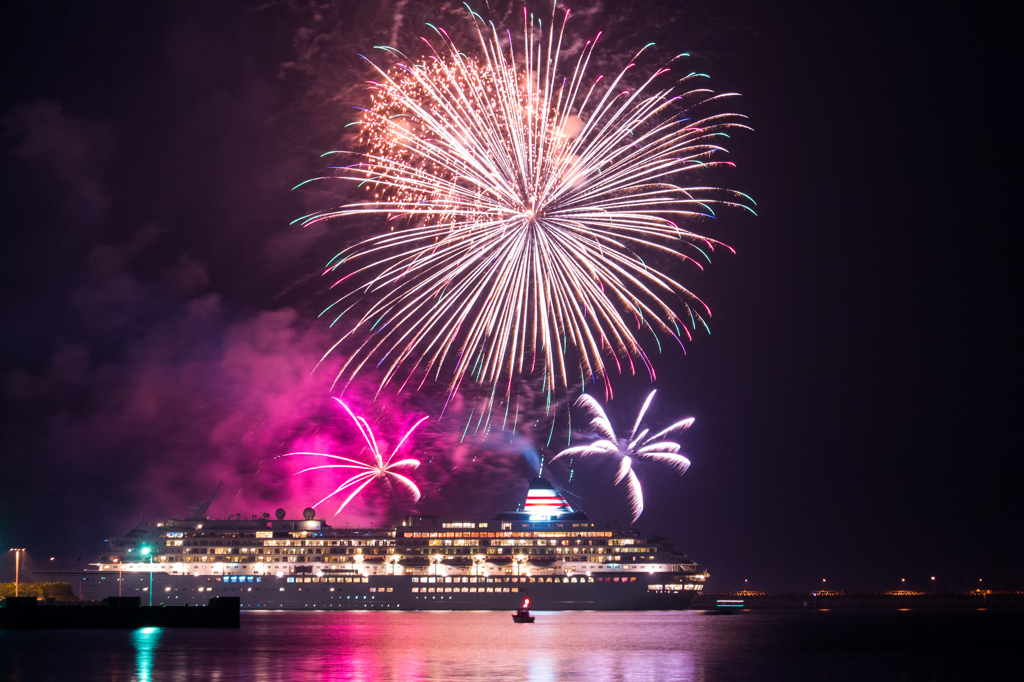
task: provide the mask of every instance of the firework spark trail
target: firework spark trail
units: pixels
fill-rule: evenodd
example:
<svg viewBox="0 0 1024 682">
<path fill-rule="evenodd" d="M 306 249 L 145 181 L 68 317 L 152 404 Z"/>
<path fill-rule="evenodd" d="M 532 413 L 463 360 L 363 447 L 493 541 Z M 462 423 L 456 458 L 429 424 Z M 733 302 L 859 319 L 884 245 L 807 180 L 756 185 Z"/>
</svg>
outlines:
<svg viewBox="0 0 1024 682">
<path fill-rule="evenodd" d="M 365 149 L 352 164 L 336 167 L 337 178 L 359 182 L 369 194 L 367 199 L 302 218 L 303 225 L 331 218 L 375 214 L 387 215 L 392 231 L 371 237 L 339 253 L 326 268 L 343 282 L 358 281 L 327 310 L 337 321 L 364 301 L 366 306 L 331 350 L 351 338 L 365 337 L 340 369 L 339 378 L 350 379 L 368 367 L 382 368 L 381 386 L 440 379 L 443 370 L 453 393 L 466 376 L 509 393 L 514 379 L 540 371 L 547 385 L 566 387 L 577 378 L 565 357 L 570 345 L 578 352 L 580 380 L 603 381 L 607 398 L 612 394 L 606 357 L 621 371 L 637 372 L 637 358 L 654 380 L 655 370 L 632 328 L 651 334 L 661 350 L 660 333 L 679 341 L 711 311 L 680 283 L 648 262 L 661 254 L 697 265 L 718 242 L 681 227 L 681 221 L 715 217 L 711 206 L 750 208 L 746 194 L 712 187 L 681 187 L 673 177 L 726 164 L 719 141 L 731 129 L 746 128 L 735 114 L 699 114 L 725 96 L 703 88 L 681 91 L 678 86 L 704 75 L 692 73 L 676 83 L 658 86 L 670 69 L 658 69 L 633 91 L 623 85 L 636 58 L 605 87 L 584 77 L 598 38 L 587 42 L 568 76 L 559 67 L 567 11 L 559 29 L 543 32 L 539 19 L 524 13 L 522 52 L 476 16 L 480 56 L 466 56 L 439 28 L 440 48 L 425 39 L 430 53 L 416 64 L 391 48 L 382 48 L 401 61 L 388 71 L 373 65 L 379 78 L 360 124 Z M 688 325 L 662 296 L 681 303 Z"/>
<path fill-rule="evenodd" d="M 577 405 L 585 408 L 591 419 L 590 426 L 599 439 L 587 445 L 568 448 L 560 452 L 551 459 L 552 463 L 562 457 L 619 457 L 619 464 L 614 484 L 626 479 L 633 523 L 643 511 L 643 495 L 639 481 L 632 468 L 633 458 L 646 459 L 667 464 L 683 474 L 690 465 L 690 460 L 679 453 L 680 444 L 658 440 L 674 431 L 685 430 L 693 424 L 694 418 L 683 419 L 652 435 L 645 429 L 638 431 L 656 392 L 652 391 L 645 401 L 628 436 L 624 438 L 617 438 L 610 421 L 599 403 L 590 395 L 582 395 L 577 401 Z"/>
<path fill-rule="evenodd" d="M 366 419 L 355 415 L 348 405 L 336 397 L 335 399 L 353 420 L 374 457 L 373 464 L 341 456 L 327 453 L 305 451 L 288 453 L 281 456 L 298 456 L 302 455 L 324 457 L 343 462 L 343 464 L 332 464 L 316 466 L 303 469 L 295 474 L 324 469 L 344 469 L 355 470 L 359 472 L 347 479 L 328 495 L 312 506 L 315 508 L 327 500 L 345 491 L 353 489 L 335 513 L 340 513 L 350 501 L 372 482 L 378 479 L 393 480 L 414 495 L 414 502 L 419 500 L 421 496 L 419 488 L 410 478 L 395 470 L 401 468 L 416 468 L 421 463 L 417 460 L 409 458 L 396 461 L 391 461 L 418 426 L 426 421 L 428 417 L 421 418 L 408 430 L 392 451 L 386 460 L 382 457 L 375 437 Z"/>
</svg>

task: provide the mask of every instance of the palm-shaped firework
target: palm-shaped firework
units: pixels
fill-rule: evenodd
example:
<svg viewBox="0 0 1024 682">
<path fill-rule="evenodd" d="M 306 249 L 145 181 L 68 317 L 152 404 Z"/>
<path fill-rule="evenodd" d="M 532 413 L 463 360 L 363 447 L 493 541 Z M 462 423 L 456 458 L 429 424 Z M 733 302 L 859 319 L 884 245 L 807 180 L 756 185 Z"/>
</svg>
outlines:
<svg viewBox="0 0 1024 682">
<path fill-rule="evenodd" d="M 658 439 L 674 431 L 681 431 L 690 427 L 695 420 L 690 416 L 650 436 L 649 429 L 638 430 L 656 392 L 652 391 L 644 403 L 628 437 L 617 438 L 611 423 L 600 404 L 591 395 L 583 395 L 575 402 L 579 406 L 584 407 L 592 418 L 590 424 L 593 432 L 601 438 L 585 446 L 572 447 L 562 451 L 552 458 L 551 463 L 563 456 L 594 456 L 617 457 L 620 461 L 614 484 L 626 479 L 633 522 L 643 512 L 643 495 L 639 481 L 632 468 L 632 458 L 640 458 L 668 464 L 682 474 L 690 465 L 690 460 L 680 454 L 680 444 Z"/>
<path fill-rule="evenodd" d="M 332 497 L 346 491 L 352 490 L 335 513 L 340 513 L 345 506 L 373 481 L 379 479 L 392 480 L 413 494 L 415 502 L 421 497 L 420 489 L 410 478 L 396 471 L 401 468 L 415 469 L 421 462 L 410 458 L 393 461 L 398 451 L 419 425 L 426 420 L 426 416 L 417 421 L 400 440 L 386 460 L 382 457 L 377 441 L 366 419 L 355 415 L 348 405 L 338 398 L 334 398 L 353 420 L 373 454 L 373 462 L 365 462 L 338 455 L 327 453 L 302 451 L 288 453 L 284 456 L 310 455 L 328 458 L 344 462 L 340 464 L 328 464 L 311 467 L 301 470 L 297 474 L 324 469 L 345 469 L 354 470 L 358 472 L 340 484 L 336 489 L 312 506 L 316 507 Z"/>
</svg>

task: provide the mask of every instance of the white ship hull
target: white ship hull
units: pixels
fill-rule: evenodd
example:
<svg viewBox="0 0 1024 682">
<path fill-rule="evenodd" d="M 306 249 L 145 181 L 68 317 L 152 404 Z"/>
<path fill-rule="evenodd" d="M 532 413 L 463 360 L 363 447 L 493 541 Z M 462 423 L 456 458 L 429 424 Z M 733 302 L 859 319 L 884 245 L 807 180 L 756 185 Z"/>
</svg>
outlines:
<svg viewBox="0 0 1024 682">
<path fill-rule="evenodd" d="M 607 574 L 597 579 L 592 577 L 460 576 L 436 577 L 420 576 L 320 577 L 285 577 L 254 575 L 212 576 L 174 575 L 155 571 L 152 575 L 153 603 L 173 606 L 206 604 L 211 597 L 228 596 L 240 597 L 243 610 L 503 610 L 517 608 L 528 595 L 535 610 L 685 610 L 700 591 L 700 585 L 676 583 L 674 574 L 642 573 Z M 85 601 L 97 601 L 114 596 L 139 596 L 143 604 L 149 603 L 150 573 L 84 571 L 50 573 L 51 579 L 70 583 L 75 594 Z"/>
</svg>

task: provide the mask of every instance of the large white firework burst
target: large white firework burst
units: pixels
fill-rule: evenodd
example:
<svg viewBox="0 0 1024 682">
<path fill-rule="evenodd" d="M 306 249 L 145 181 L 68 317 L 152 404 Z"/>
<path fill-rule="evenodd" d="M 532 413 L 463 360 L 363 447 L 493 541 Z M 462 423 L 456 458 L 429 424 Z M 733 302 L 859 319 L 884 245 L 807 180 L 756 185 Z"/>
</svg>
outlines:
<svg viewBox="0 0 1024 682">
<path fill-rule="evenodd" d="M 632 467 L 633 458 L 649 460 L 669 465 L 681 475 L 689 468 L 690 460 L 679 453 L 681 448 L 679 444 L 659 439 L 671 433 L 687 429 L 694 423 L 694 417 L 683 419 L 652 435 L 646 427 L 638 433 L 644 417 L 657 391 L 652 391 L 646 399 L 628 436 L 624 438 L 617 437 L 611 423 L 600 404 L 591 395 L 582 395 L 577 401 L 577 405 L 585 408 L 591 418 L 590 426 L 599 439 L 584 446 L 571 447 L 558 453 L 549 461 L 553 462 L 562 457 L 611 457 L 620 460 L 614 484 L 626 481 L 633 522 L 641 515 L 644 506 L 643 495 L 640 483 Z"/>
<path fill-rule="evenodd" d="M 579 381 L 602 381 L 610 398 L 609 361 L 621 372 L 635 373 L 638 358 L 653 379 L 656 372 L 637 334 L 661 348 L 663 338 L 681 342 L 711 311 L 670 274 L 676 260 L 699 264 L 718 243 L 683 226 L 715 215 L 712 207 L 751 207 L 746 194 L 709 186 L 683 186 L 678 179 L 730 163 L 721 144 L 731 129 L 746 128 L 735 113 L 714 113 L 723 95 L 690 84 L 705 75 L 660 68 L 634 86 L 630 77 L 636 58 L 610 81 L 586 74 L 599 35 L 562 66 L 565 20 L 544 30 L 539 19 L 524 11 L 522 43 L 473 14 L 479 38 L 477 53 L 467 56 L 440 28 L 424 59 L 416 62 L 387 47 L 397 64 L 388 69 L 377 67 L 371 102 L 359 122 L 363 152 L 337 152 L 344 161 L 332 177 L 359 182 L 366 194 L 352 204 L 304 217 L 304 225 L 331 218 L 383 213 L 392 227 L 339 253 L 326 268 L 346 291 L 325 313 L 348 327 L 338 344 L 353 336 L 359 346 L 349 355 L 338 376 L 349 380 L 367 367 L 381 368 L 381 386 L 443 378 L 454 391 L 465 376 L 508 393 L 515 378 L 542 373 L 546 386 L 564 387 Z"/>
</svg>

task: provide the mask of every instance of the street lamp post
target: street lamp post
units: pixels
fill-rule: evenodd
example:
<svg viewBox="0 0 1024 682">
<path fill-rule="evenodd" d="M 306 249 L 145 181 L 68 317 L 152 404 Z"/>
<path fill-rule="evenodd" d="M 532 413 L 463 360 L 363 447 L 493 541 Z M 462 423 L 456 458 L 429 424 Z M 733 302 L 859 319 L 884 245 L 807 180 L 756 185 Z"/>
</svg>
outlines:
<svg viewBox="0 0 1024 682">
<path fill-rule="evenodd" d="M 149 595 L 149 606 L 153 606 L 153 561 L 152 548 L 148 546 L 143 546 L 141 549 L 142 554 L 149 557 L 150 566 Z"/>
<path fill-rule="evenodd" d="M 19 597 L 19 589 L 20 577 L 19 573 L 20 565 L 20 554 L 25 551 L 25 548 L 11 548 L 9 551 L 15 552 L 16 562 L 16 566 L 15 597 Z"/>
</svg>

